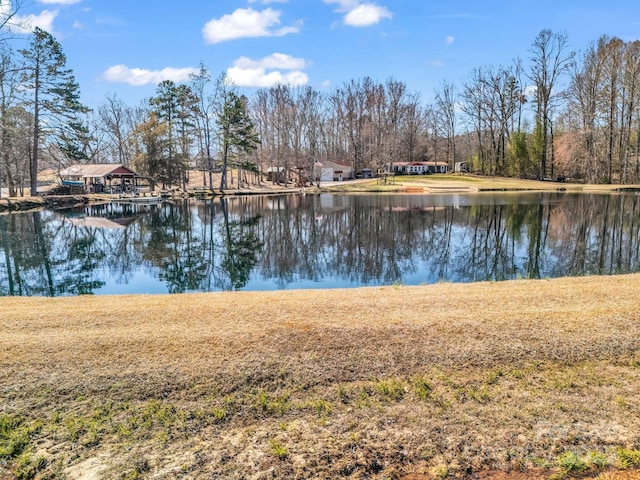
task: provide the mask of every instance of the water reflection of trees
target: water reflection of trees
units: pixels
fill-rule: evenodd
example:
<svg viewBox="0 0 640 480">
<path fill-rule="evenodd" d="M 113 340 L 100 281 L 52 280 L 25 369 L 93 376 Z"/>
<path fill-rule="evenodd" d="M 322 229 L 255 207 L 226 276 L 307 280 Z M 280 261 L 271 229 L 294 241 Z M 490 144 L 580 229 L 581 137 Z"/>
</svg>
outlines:
<svg viewBox="0 0 640 480">
<path fill-rule="evenodd" d="M 255 265 L 262 246 L 255 232 L 259 216 L 243 207 L 244 203 L 241 198 L 240 207 L 230 212 L 229 204 L 231 200 L 225 198 L 205 203 L 193 203 L 186 200 L 169 203 L 153 215 L 145 218 L 139 223 L 140 236 L 134 241 L 137 251 L 142 251 L 144 262 L 155 270 L 159 279 L 165 283 L 169 293 L 180 293 L 188 291 L 237 290 L 245 286 Z"/>
<path fill-rule="evenodd" d="M 0 295 L 70 295 L 94 293 L 108 282 L 129 285 L 140 274 L 160 281 L 169 293 L 241 289 L 255 282 L 265 282 L 278 289 L 321 281 L 328 285 L 348 285 L 495 280 L 576 275 L 626 273 L 640 270 L 638 196 L 629 194 L 611 195 L 526 194 L 488 197 L 476 196 L 444 197 L 418 196 L 313 196 L 234 197 L 205 202 L 178 201 L 154 207 L 93 207 L 77 212 L 47 212 L 0 215 Z M 110 219 L 114 229 L 75 221 L 73 217 Z"/>
<path fill-rule="evenodd" d="M 0 249 L 5 261 L 0 261 L 0 295 L 49 296 L 90 293 L 101 286 L 104 282 L 92 278 L 91 273 L 104 257 L 105 253 L 97 244 L 95 235 L 76 234 L 68 224 L 52 221 L 54 216 L 48 212 L 0 216 Z"/>
<path fill-rule="evenodd" d="M 293 200 L 283 199 L 262 218 L 261 227 L 265 240 L 265 251 L 260 264 L 262 277 L 278 279 L 280 288 L 302 280 L 316 280 L 331 277 L 350 284 L 388 284 L 412 277 L 412 282 L 471 281 L 553 277 L 567 275 L 610 274 L 637 271 L 640 267 L 638 255 L 638 197 L 634 195 L 612 195 L 525 194 L 498 199 L 466 198 L 468 205 L 438 204 L 429 197 L 332 197 L 329 204 L 323 206 L 321 198 L 312 196 Z"/>
</svg>

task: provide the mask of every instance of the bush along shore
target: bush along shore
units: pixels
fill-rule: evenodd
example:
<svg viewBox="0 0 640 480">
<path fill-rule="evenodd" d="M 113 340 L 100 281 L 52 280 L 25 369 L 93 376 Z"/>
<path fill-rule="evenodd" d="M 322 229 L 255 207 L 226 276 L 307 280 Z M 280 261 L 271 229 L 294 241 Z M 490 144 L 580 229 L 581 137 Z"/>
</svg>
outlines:
<svg viewBox="0 0 640 480">
<path fill-rule="evenodd" d="M 404 479 L 487 478 L 518 474 L 522 478 L 566 478 L 577 475 L 605 479 L 636 478 L 640 463 L 640 301 L 637 294 L 640 275 L 549 280 L 334 290 L 52 298 L 1 298 L 0 308 L 0 478 L 228 478 L 233 479 L 302 478 Z"/>
</svg>

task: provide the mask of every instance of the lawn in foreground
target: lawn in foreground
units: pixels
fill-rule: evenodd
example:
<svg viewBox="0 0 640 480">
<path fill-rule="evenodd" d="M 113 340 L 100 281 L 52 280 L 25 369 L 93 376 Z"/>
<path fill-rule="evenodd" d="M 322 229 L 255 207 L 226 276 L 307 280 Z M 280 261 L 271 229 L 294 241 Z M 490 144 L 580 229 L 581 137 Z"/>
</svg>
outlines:
<svg viewBox="0 0 640 480">
<path fill-rule="evenodd" d="M 629 469 L 640 468 L 640 275 L 531 281 L 310 291 L 250 292 L 147 296 L 0 299 L 0 472 L 55 478 L 398 478 L 412 473 L 437 478 L 494 470 L 528 470 L 544 476 L 589 472 L 596 476 L 606 468 Z"/>
</svg>

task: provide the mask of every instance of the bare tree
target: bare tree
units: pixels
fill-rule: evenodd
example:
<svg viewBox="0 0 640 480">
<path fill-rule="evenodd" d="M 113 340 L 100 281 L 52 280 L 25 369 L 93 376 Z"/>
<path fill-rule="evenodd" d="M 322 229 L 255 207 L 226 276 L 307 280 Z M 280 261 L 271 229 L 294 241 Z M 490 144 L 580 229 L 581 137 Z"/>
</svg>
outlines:
<svg viewBox="0 0 640 480">
<path fill-rule="evenodd" d="M 640 41 L 637 40 L 626 44 L 624 53 L 622 79 L 622 120 L 620 140 L 620 147 L 622 168 L 621 179 L 622 183 L 626 183 L 632 175 L 631 181 L 637 181 L 640 168 L 638 161 L 640 141 L 638 137 L 640 133 L 640 114 Z M 635 149 L 635 164 L 632 170 L 630 163 L 630 154 Z M 635 146 L 634 143 L 634 132 L 635 134 Z"/>
<path fill-rule="evenodd" d="M 0 0 L 0 42 L 6 41 L 15 31 L 22 31 L 26 29 L 24 22 L 20 20 L 18 14 L 24 4 L 23 0 L 15 0 L 11 1 L 5 0 Z"/>
<path fill-rule="evenodd" d="M 572 126 L 578 133 L 582 139 L 584 155 L 583 164 L 583 173 L 588 180 L 593 181 L 598 174 L 596 142 L 598 107 L 599 95 L 603 72 L 602 59 L 592 44 L 583 54 L 580 62 L 576 63 L 571 73 L 571 80 L 568 92 L 569 104 L 568 115 L 576 121 Z"/>
<path fill-rule="evenodd" d="M 537 127 L 540 131 L 539 162 L 539 172 L 538 176 L 540 179 L 554 175 L 553 156 L 548 163 L 548 156 L 552 141 L 551 130 L 552 111 L 555 105 L 555 100 L 559 98 L 559 92 L 556 91 L 562 78 L 569 70 L 573 62 L 575 54 L 568 50 L 568 39 L 566 35 L 552 32 L 551 30 L 546 29 L 541 31 L 535 39 L 530 50 L 532 66 L 529 75 L 534 84 L 536 90 L 534 100 Z"/>
<path fill-rule="evenodd" d="M 404 146 L 404 151 L 398 161 L 402 158 L 410 162 L 415 161 L 419 156 L 419 150 L 422 139 L 426 138 L 427 133 L 425 127 L 426 125 L 424 108 L 420 105 L 420 96 L 418 93 L 408 94 L 403 109 L 400 146 Z"/>
<path fill-rule="evenodd" d="M 403 117 L 406 112 L 404 109 L 407 93 L 407 86 L 402 82 L 390 79 L 386 83 L 386 91 L 388 100 L 387 105 L 387 126 L 385 133 L 388 139 L 388 170 L 393 171 L 392 162 L 400 160 L 400 141 L 401 137 L 400 130 L 402 126 Z"/>
<path fill-rule="evenodd" d="M 3 177 L 6 177 L 9 183 L 10 195 L 14 192 L 9 166 L 10 156 L 10 147 L 12 139 L 12 135 L 15 131 L 12 126 L 13 120 L 10 115 L 11 108 L 16 105 L 19 100 L 20 78 L 20 70 L 19 66 L 15 64 L 12 51 L 0 42 L 0 155 L 0 197 L 2 193 Z"/>
<path fill-rule="evenodd" d="M 457 99 L 454 84 L 444 81 L 439 90 L 436 91 L 435 102 L 437 110 L 437 120 L 439 124 L 439 130 L 443 133 L 446 138 L 447 142 L 446 160 L 449 164 L 452 171 L 456 160 L 456 147 L 455 143 L 456 129 L 456 111 Z"/>
<path fill-rule="evenodd" d="M 104 132 L 110 140 L 112 152 L 112 156 L 117 162 L 128 166 L 131 161 L 131 154 L 129 146 L 129 138 L 135 128 L 132 109 L 128 106 L 119 98 L 115 95 L 107 95 L 106 102 L 98 108 L 98 116 L 102 124 Z"/>
<path fill-rule="evenodd" d="M 213 189 L 213 174 L 214 168 L 213 155 L 216 111 L 220 111 L 218 95 L 223 94 L 226 89 L 224 86 L 226 80 L 223 76 L 213 84 L 213 89 L 211 92 L 212 79 L 208 68 L 201 62 L 199 72 L 190 76 L 191 84 L 191 88 L 198 100 L 198 107 L 195 115 L 199 148 L 198 156 L 202 159 L 204 164 L 203 173 L 203 183 L 207 186 L 207 177 L 209 188 Z M 208 176 L 204 174 L 208 172 Z"/>
</svg>

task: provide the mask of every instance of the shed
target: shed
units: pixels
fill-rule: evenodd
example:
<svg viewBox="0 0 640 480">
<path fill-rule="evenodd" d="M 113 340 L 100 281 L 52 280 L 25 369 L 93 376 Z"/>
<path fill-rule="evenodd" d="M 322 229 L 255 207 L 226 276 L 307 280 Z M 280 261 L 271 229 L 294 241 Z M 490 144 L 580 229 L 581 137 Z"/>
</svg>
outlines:
<svg viewBox="0 0 640 480">
<path fill-rule="evenodd" d="M 276 167 L 267 167 L 267 181 L 278 183 L 286 183 L 287 178 L 286 171 L 285 167 L 280 166 Z"/>
<path fill-rule="evenodd" d="M 323 177 L 322 180 L 325 181 L 339 181 L 346 180 L 354 178 L 352 166 L 348 163 L 344 163 L 332 160 L 324 160 L 322 164 Z"/>
<path fill-rule="evenodd" d="M 374 174 L 372 169 L 370 168 L 363 168 L 356 174 L 356 178 L 363 178 L 367 179 L 370 178 L 374 178 Z"/>
<path fill-rule="evenodd" d="M 469 172 L 469 166 L 467 162 L 465 161 L 461 161 L 459 162 L 455 162 L 454 169 L 455 173 L 462 173 Z"/>
</svg>

